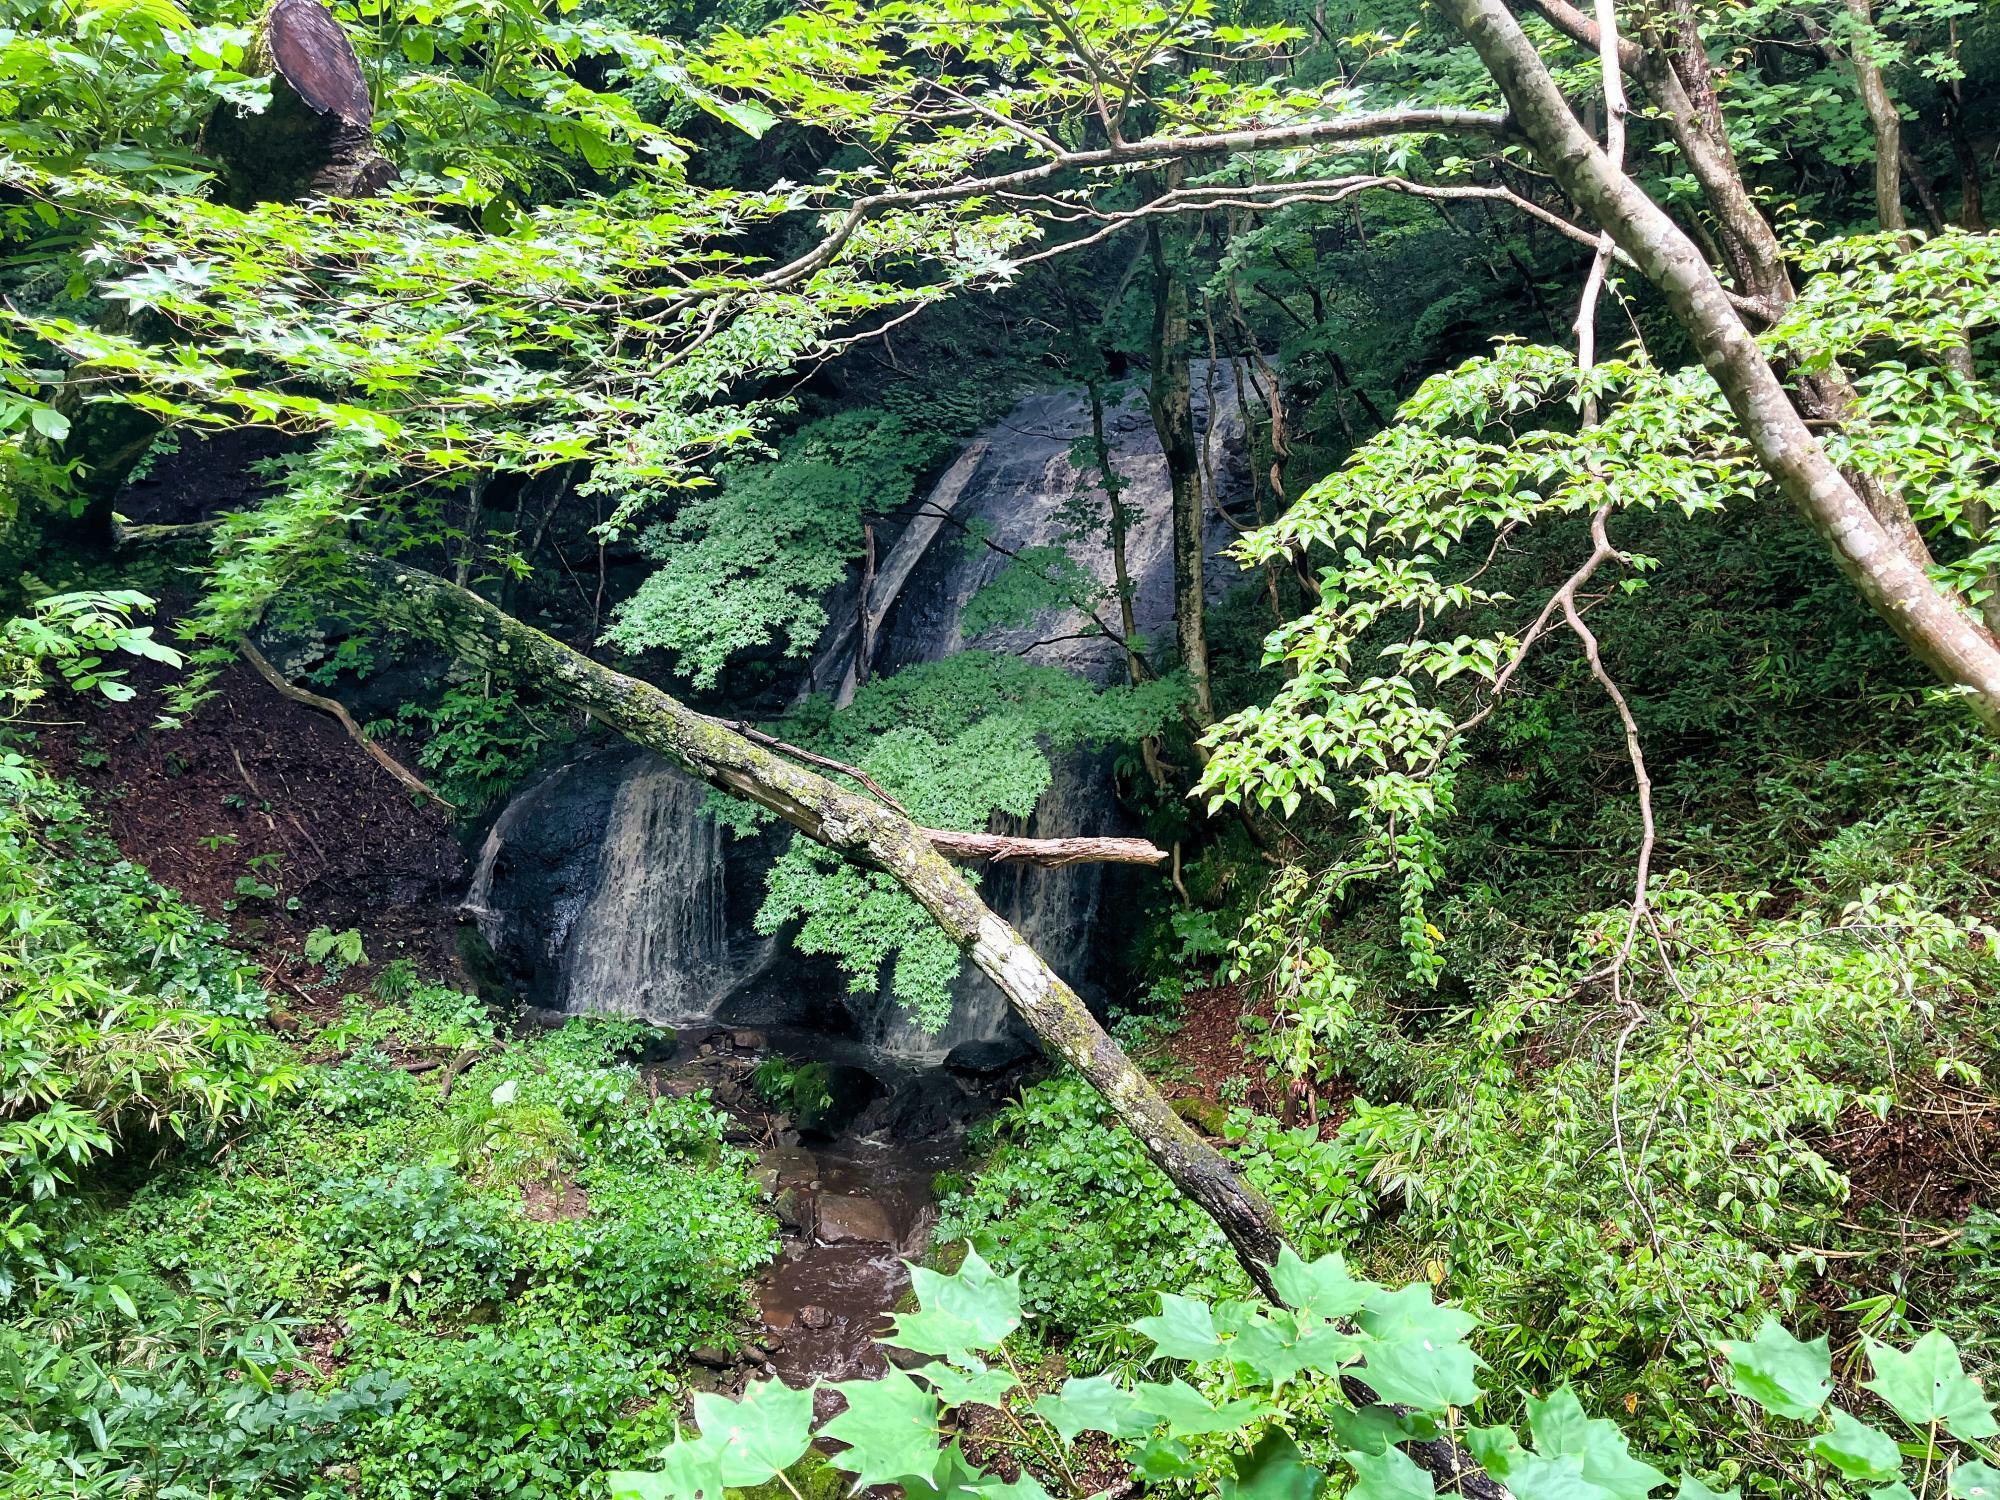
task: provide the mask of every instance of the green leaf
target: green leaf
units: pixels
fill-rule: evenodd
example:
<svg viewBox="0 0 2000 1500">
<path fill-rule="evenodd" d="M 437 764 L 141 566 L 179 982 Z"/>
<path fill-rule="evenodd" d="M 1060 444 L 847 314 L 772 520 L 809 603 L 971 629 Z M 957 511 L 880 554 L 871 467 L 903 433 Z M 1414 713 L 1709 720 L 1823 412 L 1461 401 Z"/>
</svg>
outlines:
<svg viewBox="0 0 2000 1500">
<path fill-rule="evenodd" d="M 69 434 L 72 424 L 65 415 L 51 406 L 35 405 L 29 408 L 30 423 L 36 432 L 52 442 L 62 442 Z"/>
<path fill-rule="evenodd" d="M 1428 1412 L 1442 1412 L 1446 1407 L 1471 1405 L 1481 1394 L 1476 1378 L 1477 1356 L 1461 1342 L 1434 1344 L 1427 1339 L 1409 1338 L 1368 1348 L 1362 1374 L 1381 1401 L 1409 1405 Z"/>
<path fill-rule="evenodd" d="M 703 1438 L 677 1440 L 661 1454 L 658 1473 L 616 1472 L 608 1476 L 612 1500 L 723 1500 L 725 1486 L 720 1449 Z"/>
<path fill-rule="evenodd" d="M 1831 1412 L 1832 1426 L 1830 1431 L 1816 1435 L 1809 1443 L 1809 1451 L 1822 1458 L 1848 1479 L 1881 1482 L 1900 1477 L 1903 1458 L 1894 1441 L 1873 1427 L 1859 1421 L 1836 1406 Z"/>
<path fill-rule="evenodd" d="M 1899 1480 L 1892 1483 L 1875 1489 L 1868 1492 L 1868 1500 L 1918 1500 L 1905 1482 Z"/>
<path fill-rule="evenodd" d="M 792 1390 L 777 1381 L 750 1383 L 739 1402 L 699 1392 L 693 1398 L 694 1415 L 704 1440 L 720 1450 L 723 1483 L 734 1488 L 761 1485 L 799 1460 L 810 1445 L 814 1406 L 812 1390 Z"/>
<path fill-rule="evenodd" d="M 916 1477 L 928 1481 L 939 1463 L 938 1400 L 900 1370 L 892 1368 L 881 1379 L 848 1381 L 829 1387 L 846 1397 L 847 1409 L 824 1425 L 824 1436 L 850 1445 L 829 1461 L 856 1476 L 856 1489 Z"/>
<path fill-rule="evenodd" d="M 1032 1409 L 1050 1423 L 1065 1440 L 1072 1443 L 1081 1431 L 1092 1430 L 1123 1438 L 1142 1436 L 1149 1431 L 1154 1423 L 1140 1411 L 1135 1394 L 1107 1377 L 1099 1376 L 1069 1378 L 1057 1393 L 1041 1396 Z"/>
<path fill-rule="evenodd" d="M 1674 1500 L 1740 1500 L 1740 1491 L 1734 1488 L 1724 1491 L 1715 1491 L 1691 1475 L 1683 1475 L 1675 1494 Z"/>
<path fill-rule="evenodd" d="M 1353 1410 L 1335 1405 L 1327 1408 L 1324 1414 L 1336 1440 L 1343 1449 L 1357 1450 L 1366 1454 L 1380 1454 L 1407 1435 L 1397 1414 L 1386 1406 L 1372 1405 Z"/>
<path fill-rule="evenodd" d="M 1610 1420 L 1587 1418 L 1572 1390 L 1566 1384 L 1544 1401 L 1528 1400 L 1528 1415 L 1538 1454 L 1545 1458 L 1574 1457 L 1580 1461 L 1580 1476 L 1620 1500 L 1642 1500 L 1667 1480 L 1663 1472 L 1633 1457 L 1623 1432 Z"/>
<path fill-rule="evenodd" d="M 1155 1436 L 1141 1446 L 1133 1455 L 1133 1466 L 1136 1473 L 1151 1484 L 1197 1478 L 1201 1472 L 1186 1444 L 1173 1437 Z"/>
<path fill-rule="evenodd" d="M 1965 1374 L 1955 1345 L 1949 1338 L 1933 1329 L 1904 1353 L 1872 1339 L 1868 1348 L 1876 1376 L 1862 1385 L 1878 1394 L 1913 1427 L 1926 1428 L 1934 1421 L 1961 1440 L 1994 1436 L 2000 1428 L 1976 1384 Z"/>
<path fill-rule="evenodd" d="M 1380 1454 L 1351 1451 L 1343 1455 L 1357 1477 L 1348 1493 L 1352 1500 L 1428 1500 L 1437 1493 L 1433 1479 L 1400 1450 L 1392 1447 Z"/>
<path fill-rule="evenodd" d="M 1268 1403 L 1254 1399 L 1238 1399 L 1217 1407 L 1185 1381 L 1177 1380 L 1164 1383 L 1141 1382 L 1132 1390 L 1139 1409 L 1165 1422 L 1172 1437 L 1187 1437 L 1210 1433 L 1238 1431 L 1276 1410 Z"/>
<path fill-rule="evenodd" d="M 1827 1336 L 1805 1343 L 1794 1338 L 1776 1320 L 1766 1316 L 1752 1341 L 1725 1341 L 1721 1346 L 1729 1366 L 1729 1384 L 1734 1392 L 1781 1416 L 1806 1422 L 1817 1415 L 1831 1393 L 1831 1362 Z"/>
<path fill-rule="evenodd" d="M 1161 1313 L 1133 1322 L 1130 1327 L 1154 1341 L 1156 1357 L 1199 1362 L 1218 1357 L 1224 1351 L 1209 1304 L 1173 1293 L 1161 1293 Z"/>
<path fill-rule="evenodd" d="M 1289 1245 L 1283 1247 L 1272 1273 L 1274 1286 L 1285 1303 L 1297 1310 L 1328 1319 L 1351 1317 L 1362 1310 L 1370 1297 L 1385 1290 L 1373 1283 L 1353 1279 L 1348 1271 L 1343 1257 L 1336 1252 L 1309 1263 L 1303 1261 Z"/>
<path fill-rule="evenodd" d="M 998 1347 L 1021 1322 L 1019 1273 L 1002 1278 L 968 1244 L 964 1262 L 956 1274 L 946 1275 L 913 1265 L 910 1276 L 921 1310 L 899 1316 L 893 1333 L 881 1341 L 897 1347 L 963 1361 L 970 1351 L 989 1351 Z"/>
<path fill-rule="evenodd" d="M 1326 1485 L 1326 1474 L 1305 1463 L 1295 1442 L 1283 1432 L 1274 1430 L 1266 1434 L 1250 1454 L 1237 1460 L 1234 1473 L 1221 1479 L 1217 1486 L 1218 1500 L 1316 1500 Z"/>
<path fill-rule="evenodd" d="M 2000 1500 L 2000 1470 L 1980 1461 L 1970 1460 L 1958 1464 L 1951 1473 L 1948 1493 L 1956 1500 Z"/>
<path fill-rule="evenodd" d="M 1614 1492 L 1584 1477 L 1582 1460 L 1573 1454 L 1554 1458 L 1524 1452 L 1509 1473 L 1506 1484 L 1517 1500 L 1614 1500 Z"/>
<path fill-rule="evenodd" d="M 998 1408 L 1007 1392 L 1020 1383 L 1010 1371 L 986 1368 L 982 1363 L 969 1373 L 946 1364 L 934 1363 L 916 1371 L 917 1376 L 932 1384 L 945 1407 L 952 1408 L 973 1404 Z"/>
<path fill-rule="evenodd" d="M 1508 1481 L 1515 1468 L 1530 1456 L 1511 1427 L 1502 1426 L 1469 1429 L 1466 1435 L 1466 1444 L 1486 1472 L 1504 1484 Z"/>
<path fill-rule="evenodd" d="M 1478 1319 L 1458 1308 L 1435 1303 L 1430 1286 L 1415 1284 L 1393 1291 L 1378 1288 L 1371 1290 L 1358 1321 L 1362 1330 L 1387 1343 L 1414 1338 L 1440 1345 L 1459 1341 L 1478 1326 Z"/>
</svg>

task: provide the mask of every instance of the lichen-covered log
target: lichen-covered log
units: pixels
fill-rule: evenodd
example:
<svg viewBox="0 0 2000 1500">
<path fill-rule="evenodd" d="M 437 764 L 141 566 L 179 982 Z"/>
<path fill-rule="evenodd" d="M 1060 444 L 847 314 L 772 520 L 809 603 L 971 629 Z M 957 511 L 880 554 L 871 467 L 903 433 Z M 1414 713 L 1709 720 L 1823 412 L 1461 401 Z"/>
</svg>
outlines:
<svg viewBox="0 0 2000 1500">
<path fill-rule="evenodd" d="M 1067 985 L 1013 927 L 991 910 L 931 841 L 930 833 L 902 814 L 759 746 L 731 727 L 700 714 L 655 686 L 607 668 L 441 577 L 376 559 L 360 562 L 361 595 L 370 613 L 470 660 L 534 682 L 715 788 L 766 808 L 823 845 L 858 864 L 888 872 L 998 986 L 1046 1051 L 1076 1067 L 1110 1104 L 1177 1188 L 1218 1223 L 1252 1278 L 1267 1292 L 1281 1240 L 1271 1209 L 1173 1110 Z"/>
<path fill-rule="evenodd" d="M 250 69 L 272 75 L 272 101 L 266 110 L 251 115 L 226 104 L 218 107 L 204 130 L 204 145 L 226 168 L 223 195 L 235 207 L 307 197 L 366 197 L 393 181 L 396 170 L 374 145 L 372 101 L 359 60 L 340 23 L 316 0 L 273 0 L 261 21 Z"/>
</svg>

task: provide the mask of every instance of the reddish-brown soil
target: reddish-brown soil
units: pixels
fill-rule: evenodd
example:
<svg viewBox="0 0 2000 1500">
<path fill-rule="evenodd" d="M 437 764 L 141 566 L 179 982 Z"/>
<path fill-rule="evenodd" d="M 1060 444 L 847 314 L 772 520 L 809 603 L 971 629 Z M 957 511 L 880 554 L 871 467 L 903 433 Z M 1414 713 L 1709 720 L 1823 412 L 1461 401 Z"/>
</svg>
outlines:
<svg viewBox="0 0 2000 1500">
<path fill-rule="evenodd" d="M 1988 1099 L 1941 1090 L 1922 1101 L 1922 1112 L 1897 1108 L 1883 1121 L 1861 1107 L 1850 1107 L 1820 1149 L 1852 1182 L 1848 1216 L 1867 1223 L 1877 1218 L 1918 1226 L 1948 1226 L 1961 1222 L 1976 1206 L 1993 1201 L 2000 1188 L 2000 1113 Z"/>
<path fill-rule="evenodd" d="M 1270 1016 L 1268 1000 L 1247 997 L 1241 986 L 1225 984 L 1187 992 L 1179 1026 L 1158 1055 L 1147 1060 L 1159 1074 L 1170 1099 L 1196 1101 L 1198 1107 L 1183 1111 L 1193 1117 L 1225 1109 L 1221 1092 L 1228 1079 L 1241 1079 L 1247 1092 L 1239 1101 L 1293 1124 L 1316 1122 L 1323 1136 L 1330 1136 L 1347 1114 L 1352 1092 L 1338 1079 L 1320 1087 L 1315 1096 L 1286 1099 L 1269 1077 L 1266 1065 L 1246 1050 L 1245 1020 Z"/>
<path fill-rule="evenodd" d="M 240 664 L 221 675 L 217 695 L 176 729 L 156 728 L 167 671 L 149 665 L 128 675 L 139 696 L 124 704 L 51 699 L 62 717 L 82 720 L 46 731 L 42 750 L 53 769 L 93 791 L 96 814 L 122 852 L 230 927 L 266 970 L 276 998 L 312 1008 L 332 998 L 319 965 L 306 964 L 301 950 L 314 928 L 360 931 L 371 967 L 393 958 L 411 958 L 427 978 L 456 976 L 456 904 L 462 893 L 466 860 L 446 820 L 413 800 L 329 715 L 285 699 Z M 249 878 L 277 887 L 273 898 L 242 895 L 237 882 Z M 346 971 L 340 988 L 352 989 L 368 977 L 368 968 Z M 276 868 L 251 866 L 251 858 L 277 855 Z"/>
</svg>

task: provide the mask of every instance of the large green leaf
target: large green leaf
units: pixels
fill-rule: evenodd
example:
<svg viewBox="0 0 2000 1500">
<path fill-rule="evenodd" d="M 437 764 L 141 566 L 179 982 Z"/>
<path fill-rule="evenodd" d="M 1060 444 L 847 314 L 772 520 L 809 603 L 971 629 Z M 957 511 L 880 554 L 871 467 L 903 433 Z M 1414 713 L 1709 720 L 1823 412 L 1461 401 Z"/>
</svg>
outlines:
<svg viewBox="0 0 2000 1500">
<path fill-rule="evenodd" d="M 1428 1412 L 1442 1412 L 1447 1406 L 1466 1406 L 1477 1400 L 1481 1392 L 1475 1374 L 1480 1361 L 1462 1342 L 1436 1344 L 1427 1339 L 1406 1338 L 1369 1347 L 1361 1374 L 1382 1401 L 1409 1405 Z"/>
<path fill-rule="evenodd" d="M 703 1438 L 678 1441 L 663 1451 L 657 1473 L 615 1472 L 607 1477 L 612 1500 L 723 1500 L 725 1485 L 720 1448 Z"/>
<path fill-rule="evenodd" d="M 1528 1415 L 1538 1454 L 1545 1458 L 1574 1458 L 1580 1461 L 1580 1476 L 1620 1500 L 1642 1500 L 1667 1480 L 1663 1472 L 1633 1457 L 1623 1432 L 1612 1422 L 1587 1417 L 1572 1390 L 1566 1385 L 1544 1400 L 1528 1400 Z"/>
<path fill-rule="evenodd" d="M 1237 1460 L 1234 1473 L 1221 1479 L 1217 1487 L 1218 1500 L 1316 1500 L 1326 1485 L 1326 1474 L 1305 1462 L 1295 1442 L 1282 1431 L 1273 1430 L 1265 1435 L 1250 1454 Z"/>
<path fill-rule="evenodd" d="M 1426 1339 L 1438 1345 L 1459 1341 L 1478 1326 L 1478 1319 L 1456 1307 L 1436 1303 L 1429 1286 L 1413 1284 L 1397 1290 L 1372 1289 L 1358 1321 L 1363 1331 L 1389 1343 L 1411 1338 Z"/>
<path fill-rule="evenodd" d="M 848 1408 L 826 1424 L 822 1435 L 850 1445 L 830 1462 L 856 1476 L 856 1489 L 918 1477 L 928 1482 L 939 1464 L 938 1400 L 899 1369 L 892 1368 L 879 1380 L 851 1380 L 830 1387 L 846 1398 Z"/>
<path fill-rule="evenodd" d="M 1683 1475 L 1676 1490 L 1674 1500 L 1740 1500 L 1740 1491 L 1734 1488 L 1724 1491 L 1716 1491 L 1691 1475 Z"/>
<path fill-rule="evenodd" d="M 881 1341 L 898 1347 L 963 1361 L 970 1351 L 988 1352 L 996 1348 L 1021 1322 L 1019 1274 L 1001 1277 L 969 1245 L 958 1273 L 947 1275 L 916 1266 L 911 1267 L 912 1286 L 919 1302 L 919 1311 L 899 1316 L 893 1333 Z"/>
<path fill-rule="evenodd" d="M 1101 1431 L 1115 1437 L 1138 1437 L 1151 1430 L 1153 1419 L 1141 1411 L 1134 1393 L 1107 1377 L 1098 1376 L 1069 1378 L 1057 1393 L 1039 1397 L 1032 1409 L 1050 1423 L 1066 1441 L 1072 1441 L 1084 1430 Z"/>
<path fill-rule="evenodd" d="M 1218 1407 L 1184 1381 L 1175 1380 L 1167 1383 L 1142 1382 L 1132 1389 L 1138 1408 L 1166 1423 L 1170 1437 L 1188 1437 L 1210 1433 L 1238 1431 L 1276 1410 L 1269 1403 L 1254 1399 L 1237 1399 Z"/>
<path fill-rule="evenodd" d="M 1824 1459 L 1848 1479 L 1883 1482 L 1899 1477 L 1902 1471 L 1902 1456 L 1895 1441 L 1836 1406 L 1831 1413 L 1832 1425 L 1829 1431 L 1815 1436 L 1808 1445 L 1811 1452 Z"/>
<path fill-rule="evenodd" d="M 1936 1422 L 1958 1439 L 1972 1439 L 1995 1435 L 2000 1429 L 1978 1386 L 1965 1374 L 1955 1344 L 1935 1329 L 1918 1340 L 1907 1353 L 1871 1339 L 1869 1349 L 1875 1375 L 1863 1385 L 1879 1394 L 1906 1421 L 1920 1429 Z"/>
<path fill-rule="evenodd" d="M 1721 1346 L 1729 1366 L 1729 1382 L 1733 1391 L 1778 1415 L 1801 1421 L 1811 1420 L 1819 1413 L 1831 1392 L 1831 1364 L 1828 1340 L 1825 1336 L 1810 1342 L 1798 1341 L 1774 1319 L 1766 1317 L 1752 1341 L 1725 1341 Z"/>
<path fill-rule="evenodd" d="M 1399 1449 L 1391 1447 L 1379 1454 L 1351 1451 L 1343 1455 L 1355 1474 L 1355 1482 L 1348 1492 L 1350 1500 L 1428 1500 L 1437 1493 L 1434 1480 Z"/>
<path fill-rule="evenodd" d="M 1021 1383 L 1012 1373 L 1003 1369 L 991 1369 L 974 1360 L 970 1370 L 962 1370 L 948 1364 L 934 1363 L 921 1368 L 914 1373 L 934 1387 L 942 1403 L 949 1409 L 971 1404 L 999 1407 L 1006 1393 Z"/>
<path fill-rule="evenodd" d="M 1516 1500 L 1615 1500 L 1614 1492 L 1586 1478 L 1583 1473 L 1582 1460 L 1574 1454 L 1554 1458 L 1525 1452 L 1511 1466 L 1506 1483 Z"/>
<path fill-rule="evenodd" d="M 1299 1311 L 1329 1319 L 1350 1317 L 1362 1310 L 1371 1295 L 1379 1294 L 1383 1289 L 1374 1283 L 1356 1280 L 1350 1275 L 1342 1256 L 1336 1252 L 1307 1264 L 1288 1245 L 1283 1248 L 1272 1271 L 1273 1282 L 1282 1301 Z"/>
<path fill-rule="evenodd" d="M 745 1487 L 764 1484 L 799 1460 L 810 1444 L 814 1407 L 812 1390 L 791 1390 L 777 1380 L 748 1385 L 740 1402 L 701 1392 L 693 1397 L 694 1414 L 704 1441 L 720 1451 L 722 1479 L 726 1486 Z"/>
<path fill-rule="evenodd" d="M 1198 1362 L 1217 1358 L 1225 1350 L 1208 1303 L 1171 1293 L 1161 1293 L 1161 1313 L 1135 1322 L 1130 1326 L 1153 1341 L 1156 1355 L 1166 1358 Z"/>
<path fill-rule="evenodd" d="M 1949 1494 L 1956 1500 L 2000 1500 L 2000 1470 L 1976 1459 L 1959 1463 L 1951 1472 Z"/>
</svg>

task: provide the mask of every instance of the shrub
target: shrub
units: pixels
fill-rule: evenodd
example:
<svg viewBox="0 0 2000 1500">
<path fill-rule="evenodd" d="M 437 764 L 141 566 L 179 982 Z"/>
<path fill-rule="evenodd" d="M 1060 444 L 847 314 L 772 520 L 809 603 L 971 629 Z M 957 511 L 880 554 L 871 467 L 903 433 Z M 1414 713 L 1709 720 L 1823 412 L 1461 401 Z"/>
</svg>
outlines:
<svg viewBox="0 0 2000 1500">
<path fill-rule="evenodd" d="M 328 1246 L 342 1259 L 341 1280 L 358 1293 L 384 1300 L 392 1311 L 457 1310 L 503 1297 L 517 1267 L 517 1253 L 500 1206 L 471 1192 L 459 1176 L 441 1165 L 409 1166 L 363 1178 L 330 1181 L 324 1190 L 337 1204 L 326 1232 Z"/>
</svg>

